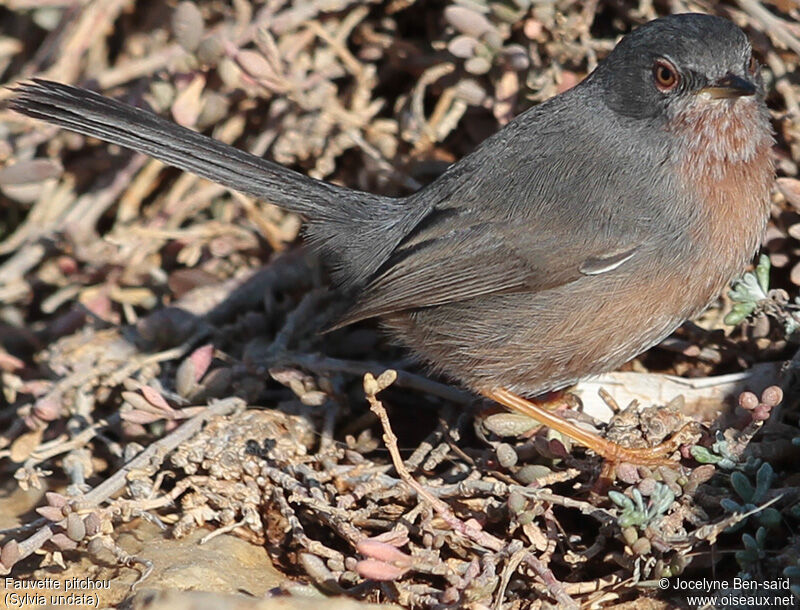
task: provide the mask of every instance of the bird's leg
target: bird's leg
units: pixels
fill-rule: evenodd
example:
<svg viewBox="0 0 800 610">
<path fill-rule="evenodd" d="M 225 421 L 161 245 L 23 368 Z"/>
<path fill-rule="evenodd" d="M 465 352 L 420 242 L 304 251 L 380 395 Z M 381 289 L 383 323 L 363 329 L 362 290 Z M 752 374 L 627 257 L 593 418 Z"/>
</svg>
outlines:
<svg viewBox="0 0 800 610">
<path fill-rule="evenodd" d="M 676 461 L 668 458 L 681 446 L 683 434 L 681 430 L 670 439 L 657 446 L 648 448 L 625 448 L 596 434 L 579 427 L 573 423 L 552 413 L 543 407 L 503 389 L 499 388 L 482 392 L 486 397 L 518 413 L 525 415 L 587 447 L 611 463 L 629 462 L 633 464 L 650 466 L 663 465 L 674 465 Z"/>
</svg>

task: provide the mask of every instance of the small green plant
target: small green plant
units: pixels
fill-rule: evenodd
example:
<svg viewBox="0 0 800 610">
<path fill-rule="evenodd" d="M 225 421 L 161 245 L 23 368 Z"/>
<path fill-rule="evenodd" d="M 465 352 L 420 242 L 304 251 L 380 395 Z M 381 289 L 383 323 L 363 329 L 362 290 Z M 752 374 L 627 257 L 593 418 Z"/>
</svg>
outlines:
<svg viewBox="0 0 800 610">
<path fill-rule="evenodd" d="M 767 255 L 762 254 L 759 259 L 759 263 L 753 272 L 748 272 L 740 279 L 735 282 L 729 296 L 734 303 L 731 311 L 725 316 L 724 323 L 733 326 L 738 325 L 756 310 L 761 303 L 769 298 L 769 274 L 771 265 Z"/>
<path fill-rule="evenodd" d="M 632 494 L 632 498 L 613 490 L 608 493 L 610 499 L 623 510 L 617 520 L 621 528 L 636 526 L 643 529 L 657 518 L 664 514 L 675 500 L 675 495 L 667 485 L 657 482 L 647 504 L 640 491 L 634 487 Z"/>
<path fill-rule="evenodd" d="M 741 569 L 747 573 L 752 573 L 757 566 L 763 562 L 766 556 L 766 544 L 767 528 L 762 526 L 757 529 L 755 537 L 747 533 L 742 534 L 742 541 L 744 548 L 735 552 L 735 557 Z"/>
<path fill-rule="evenodd" d="M 774 471 L 769 463 L 764 462 L 757 471 L 755 487 L 750 481 L 746 475 L 739 471 L 733 472 L 730 477 L 732 487 L 740 499 L 741 503 L 729 498 L 723 498 L 719 503 L 725 511 L 733 514 L 754 512 L 753 517 L 758 521 L 760 525 L 768 529 L 774 529 L 780 524 L 781 518 L 780 512 L 774 508 L 768 507 L 762 510 L 758 510 L 758 505 L 762 503 L 774 480 Z M 729 527 L 727 531 L 735 531 L 743 527 L 747 518 Z"/>
<path fill-rule="evenodd" d="M 725 324 L 736 326 L 754 313 L 759 313 L 772 317 L 783 324 L 785 336 L 788 337 L 800 330 L 800 296 L 793 303 L 789 303 L 789 296 L 783 289 L 769 289 L 769 276 L 771 265 L 767 255 L 762 254 L 754 271 L 748 272 L 740 279 L 735 281 L 729 295 L 734 304 L 731 311 L 724 318 Z"/>
<path fill-rule="evenodd" d="M 720 467 L 726 470 L 731 470 L 737 466 L 737 458 L 729 449 L 728 443 L 721 431 L 717 431 L 714 442 L 710 449 L 699 445 L 694 445 L 689 449 L 695 460 L 702 464 L 712 464 Z"/>
</svg>

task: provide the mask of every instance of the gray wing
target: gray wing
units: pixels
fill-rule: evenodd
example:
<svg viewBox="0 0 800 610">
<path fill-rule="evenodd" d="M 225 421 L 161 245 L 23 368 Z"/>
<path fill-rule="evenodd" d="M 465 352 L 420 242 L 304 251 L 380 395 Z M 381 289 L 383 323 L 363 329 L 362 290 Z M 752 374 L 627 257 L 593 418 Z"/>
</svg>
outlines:
<svg viewBox="0 0 800 610">
<path fill-rule="evenodd" d="M 526 291 L 538 292 L 569 283 L 583 276 L 611 273 L 636 255 L 638 244 L 614 244 L 579 241 L 562 230 L 528 226 L 514 227 L 512 223 L 495 221 L 460 227 L 442 232 L 426 228 L 415 234 L 400 246 L 379 273 L 364 290 L 358 303 L 341 321 L 341 325 L 370 317 L 395 313 L 400 311 L 461 301 L 488 294 Z"/>
</svg>

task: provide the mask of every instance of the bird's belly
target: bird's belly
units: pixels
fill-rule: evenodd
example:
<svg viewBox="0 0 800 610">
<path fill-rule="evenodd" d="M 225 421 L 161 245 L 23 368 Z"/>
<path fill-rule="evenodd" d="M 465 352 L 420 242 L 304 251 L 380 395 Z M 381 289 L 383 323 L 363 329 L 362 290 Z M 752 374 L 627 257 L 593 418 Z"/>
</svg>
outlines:
<svg viewBox="0 0 800 610">
<path fill-rule="evenodd" d="M 440 372 L 476 391 L 501 387 L 529 396 L 564 387 L 584 377 L 614 369 L 663 339 L 688 318 L 699 313 L 724 285 L 724 281 L 709 282 L 706 277 L 702 285 L 687 287 L 688 278 L 636 276 L 635 281 L 621 273 L 618 278 L 588 277 L 555 289 L 537 293 L 494 294 L 466 301 L 395 314 L 383 320 L 394 335 Z"/>
</svg>

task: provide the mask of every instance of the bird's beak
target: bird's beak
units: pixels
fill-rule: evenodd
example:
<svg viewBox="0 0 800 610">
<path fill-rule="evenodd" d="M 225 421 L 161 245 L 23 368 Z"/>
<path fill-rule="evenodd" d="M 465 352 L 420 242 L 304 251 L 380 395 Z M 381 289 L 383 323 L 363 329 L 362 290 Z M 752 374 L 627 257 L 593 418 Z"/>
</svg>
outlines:
<svg viewBox="0 0 800 610">
<path fill-rule="evenodd" d="M 730 99 L 745 96 L 751 96 L 755 94 L 757 90 L 755 85 L 749 81 L 733 74 L 729 73 L 727 75 L 717 80 L 711 84 L 699 90 L 698 93 L 702 93 L 706 94 L 713 99 Z"/>
</svg>

